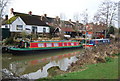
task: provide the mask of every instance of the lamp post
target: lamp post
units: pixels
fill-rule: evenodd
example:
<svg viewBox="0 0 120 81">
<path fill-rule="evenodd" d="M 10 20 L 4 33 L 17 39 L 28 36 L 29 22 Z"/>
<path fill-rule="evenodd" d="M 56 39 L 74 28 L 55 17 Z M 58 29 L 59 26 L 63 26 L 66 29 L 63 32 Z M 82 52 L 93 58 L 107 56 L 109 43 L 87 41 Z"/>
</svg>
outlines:
<svg viewBox="0 0 120 81">
<path fill-rule="evenodd" d="M 87 43 L 87 26 L 85 24 L 85 46 Z M 85 48 L 86 50 L 86 45 Z"/>
</svg>

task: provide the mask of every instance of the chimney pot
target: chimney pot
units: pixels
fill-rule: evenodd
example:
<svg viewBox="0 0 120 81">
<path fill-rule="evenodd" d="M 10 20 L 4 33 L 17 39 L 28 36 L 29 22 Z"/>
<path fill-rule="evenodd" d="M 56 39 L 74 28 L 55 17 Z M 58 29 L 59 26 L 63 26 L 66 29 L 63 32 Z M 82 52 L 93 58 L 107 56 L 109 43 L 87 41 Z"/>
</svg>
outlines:
<svg viewBox="0 0 120 81">
<path fill-rule="evenodd" d="M 32 11 L 29 11 L 29 15 L 32 15 Z"/>
<path fill-rule="evenodd" d="M 56 19 L 59 19 L 59 16 L 56 16 Z"/>
<path fill-rule="evenodd" d="M 10 9 L 11 13 L 11 15 L 14 11 L 14 9 L 13 8 Z"/>
<path fill-rule="evenodd" d="M 47 14 L 44 14 L 44 17 L 47 17 Z"/>
<path fill-rule="evenodd" d="M 8 15 L 5 15 L 5 20 L 8 20 Z"/>
<path fill-rule="evenodd" d="M 76 23 L 79 23 L 79 21 L 76 21 Z"/>
<path fill-rule="evenodd" d="M 71 22 L 71 19 L 68 20 Z"/>
</svg>

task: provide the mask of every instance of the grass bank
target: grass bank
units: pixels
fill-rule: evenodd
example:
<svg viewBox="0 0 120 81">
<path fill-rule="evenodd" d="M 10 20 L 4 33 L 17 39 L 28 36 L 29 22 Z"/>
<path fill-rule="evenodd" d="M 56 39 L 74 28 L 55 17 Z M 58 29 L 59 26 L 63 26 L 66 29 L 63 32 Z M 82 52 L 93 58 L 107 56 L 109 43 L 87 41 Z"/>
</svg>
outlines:
<svg viewBox="0 0 120 81">
<path fill-rule="evenodd" d="M 106 60 L 108 61 L 106 63 L 102 63 L 94 64 L 86 65 L 84 66 L 88 68 L 82 71 L 79 71 L 75 72 L 77 71 L 73 72 L 64 74 L 55 76 L 50 78 L 46 78 L 37 80 L 38 81 L 47 81 L 58 80 L 59 78 L 60 81 L 64 80 L 63 81 L 66 79 L 70 79 L 68 80 L 73 79 L 118 79 L 118 57 L 116 58 L 112 58 L 108 57 Z"/>
<path fill-rule="evenodd" d="M 118 77 L 118 58 L 114 58 L 116 59 L 112 59 L 111 62 L 103 63 L 94 64 L 90 65 L 86 65 L 87 69 L 83 71 L 81 71 L 69 73 L 66 74 L 53 77 L 53 79 L 117 79 Z"/>
</svg>

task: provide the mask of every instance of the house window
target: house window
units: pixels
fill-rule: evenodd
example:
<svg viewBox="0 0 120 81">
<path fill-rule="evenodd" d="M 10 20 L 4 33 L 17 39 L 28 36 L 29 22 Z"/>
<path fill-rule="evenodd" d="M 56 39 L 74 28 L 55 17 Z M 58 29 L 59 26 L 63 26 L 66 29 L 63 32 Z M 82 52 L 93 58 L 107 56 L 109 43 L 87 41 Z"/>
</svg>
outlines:
<svg viewBox="0 0 120 81">
<path fill-rule="evenodd" d="M 46 33 L 46 28 L 43 28 L 43 33 Z"/>
<path fill-rule="evenodd" d="M 17 25 L 16 28 L 18 30 L 23 30 L 23 25 Z"/>
<path fill-rule="evenodd" d="M 5 25 L 5 28 L 8 28 L 8 25 Z"/>
<path fill-rule="evenodd" d="M 32 29 L 32 31 L 35 35 L 37 32 L 37 27 L 33 26 Z"/>
</svg>

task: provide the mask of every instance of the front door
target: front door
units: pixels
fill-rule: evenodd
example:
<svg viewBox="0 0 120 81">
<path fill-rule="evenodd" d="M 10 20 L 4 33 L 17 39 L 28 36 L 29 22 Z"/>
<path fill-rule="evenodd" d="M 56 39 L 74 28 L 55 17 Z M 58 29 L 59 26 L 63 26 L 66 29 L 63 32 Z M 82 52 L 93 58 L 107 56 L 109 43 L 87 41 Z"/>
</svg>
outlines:
<svg viewBox="0 0 120 81">
<path fill-rule="evenodd" d="M 33 26 L 32 28 L 32 32 L 33 34 L 37 34 L 37 27 Z"/>
</svg>

